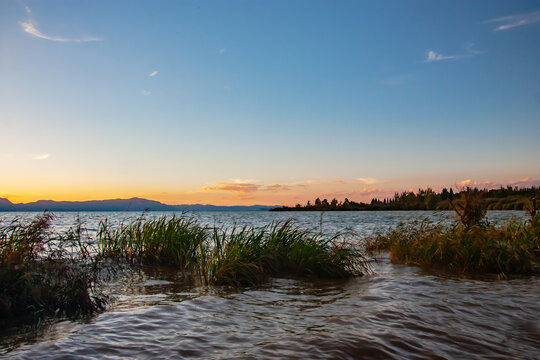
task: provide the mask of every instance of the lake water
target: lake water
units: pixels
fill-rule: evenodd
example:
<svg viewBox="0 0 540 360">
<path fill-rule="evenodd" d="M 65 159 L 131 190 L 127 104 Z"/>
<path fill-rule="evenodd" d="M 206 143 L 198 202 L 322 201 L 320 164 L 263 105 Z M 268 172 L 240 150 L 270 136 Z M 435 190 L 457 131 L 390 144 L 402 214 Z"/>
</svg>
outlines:
<svg viewBox="0 0 540 360">
<path fill-rule="evenodd" d="M 540 278 L 526 277 L 504 281 L 491 278 L 475 279 L 428 274 L 413 266 L 391 264 L 384 256 L 373 262 L 375 274 L 346 281 L 310 281 L 298 279 L 276 279 L 258 288 L 191 287 L 183 284 L 175 274 L 159 272 L 139 274 L 127 281 L 107 284 L 116 298 L 106 311 L 89 319 L 74 321 L 67 320 L 56 322 L 37 331 L 14 328 L 2 332 L 0 356 L 14 359 L 63 358 L 89 358 L 112 359 L 143 358 L 161 359 L 180 358 L 244 359 L 257 358 L 370 358 L 423 359 L 450 358 L 474 359 L 495 358 L 538 359 L 540 354 Z M 262 225 L 292 217 L 304 228 L 327 233 L 341 231 L 357 239 L 417 217 L 426 217 L 438 222 L 452 222 L 455 218 L 452 212 L 329 212 L 322 214 L 314 212 L 279 213 L 263 212 L 201 212 L 190 214 L 209 226 Z M 140 213 L 88 213 L 79 214 L 91 236 L 102 218 L 107 217 L 117 223 L 138 218 Z M 54 225 L 59 231 L 73 225 L 77 213 L 57 213 Z M 502 223 L 513 216 L 524 217 L 522 212 L 488 212 L 489 221 Z M 0 221 L 9 221 L 16 215 L 27 219 L 36 213 L 0 213 Z M 172 213 L 146 213 L 147 218 Z"/>
</svg>

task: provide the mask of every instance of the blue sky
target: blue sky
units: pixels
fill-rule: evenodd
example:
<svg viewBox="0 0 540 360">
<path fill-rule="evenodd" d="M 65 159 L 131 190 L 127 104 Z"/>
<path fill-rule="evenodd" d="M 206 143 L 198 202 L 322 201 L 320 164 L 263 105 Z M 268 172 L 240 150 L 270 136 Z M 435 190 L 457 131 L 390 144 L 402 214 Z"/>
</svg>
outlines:
<svg viewBox="0 0 540 360">
<path fill-rule="evenodd" d="M 60 200 L 142 196 L 173 203 L 293 203 L 326 194 L 362 200 L 420 186 L 448 187 L 466 181 L 493 187 L 510 183 L 537 184 L 540 174 L 540 1 L 287 1 L 4 1 L 0 2 L 0 165 L 3 170 L 0 195 L 18 201 L 48 198 Z"/>
</svg>

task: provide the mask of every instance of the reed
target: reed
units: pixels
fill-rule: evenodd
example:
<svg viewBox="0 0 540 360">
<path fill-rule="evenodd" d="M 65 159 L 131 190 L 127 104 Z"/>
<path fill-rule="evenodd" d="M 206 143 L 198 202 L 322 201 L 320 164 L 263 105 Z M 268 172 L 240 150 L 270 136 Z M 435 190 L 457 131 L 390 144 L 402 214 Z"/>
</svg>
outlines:
<svg viewBox="0 0 540 360">
<path fill-rule="evenodd" d="M 90 314 L 103 309 L 107 298 L 97 289 L 96 272 L 96 263 L 89 256 L 89 250 L 80 223 L 62 235 L 56 234 L 51 230 L 52 215 L 47 212 L 27 223 L 17 219 L 8 224 L 0 226 L 0 319 L 27 317 L 32 314 L 36 319 L 46 315 L 64 314 L 70 316 Z"/>
<path fill-rule="evenodd" d="M 157 264 L 178 267 L 182 269 L 187 269 L 196 264 L 200 257 L 199 252 L 200 244 L 205 242 L 207 237 L 207 230 L 194 219 L 184 216 L 168 218 L 164 216 L 151 220 L 145 220 L 141 218 L 129 224 L 121 224 L 116 227 L 112 227 L 108 219 L 100 222 L 97 234 L 97 242 L 100 256 L 109 257 L 123 258 L 129 261 L 150 265 Z"/>
<path fill-rule="evenodd" d="M 260 228 L 246 227 L 239 229 L 235 227 L 230 233 L 223 229 L 214 229 L 209 248 L 206 272 L 209 283 L 216 284 L 245 285 L 257 285 L 271 276 L 308 276 L 323 278 L 345 278 L 363 275 L 371 270 L 363 254 L 350 244 L 336 236 L 331 238 L 325 238 L 321 235 L 302 230 L 297 227 L 290 221 L 276 222 Z"/>
<path fill-rule="evenodd" d="M 265 239 L 264 229 L 260 231 L 250 227 L 237 228 L 235 225 L 230 233 L 226 229 L 220 228 L 214 228 L 208 245 L 202 256 L 205 260 L 205 266 L 201 268 L 201 272 L 206 275 L 204 277 L 208 284 L 217 285 L 252 286 L 259 284 L 265 281 L 269 275 L 267 260 L 264 249 L 264 243 Z"/>
<path fill-rule="evenodd" d="M 514 219 L 502 227 L 493 226 L 484 221 L 480 214 L 486 213 L 478 207 L 476 200 L 472 197 L 464 199 L 457 212 L 460 221 L 448 226 L 432 224 L 426 221 L 417 221 L 406 224 L 402 224 L 386 233 L 380 234 L 367 241 L 366 249 L 371 252 L 386 250 L 390 252 L 392 262 L 418 265 L 424 268 L 445 270 L 454 273 L 492 273 L 497 274 L 502 278 L 512 275 L 531 275 L 540 273 L 539 261 L 540 257 L 540 218 L 535 211 L 531 211 L 531 220 L 527 222 Z"/>
</svg>

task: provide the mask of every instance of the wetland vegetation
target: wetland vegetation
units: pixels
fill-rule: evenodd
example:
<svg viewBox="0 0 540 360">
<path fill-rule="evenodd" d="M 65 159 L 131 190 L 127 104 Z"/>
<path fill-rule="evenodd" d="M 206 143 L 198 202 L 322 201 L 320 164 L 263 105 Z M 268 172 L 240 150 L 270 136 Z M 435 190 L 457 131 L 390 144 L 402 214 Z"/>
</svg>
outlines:
<svg viewBox="0 0 540 360">
<path fill-rule="evenodd" d="M 493 273 L 504 279 L 510 275 L 532 275 L 540 273 L 540 216 L 537 212 L 536 199 L 530 199 L 527 209 L 530 218 L 527 223 L 515 219 L 502 226 L 496 226 L 485 221 L 486 206 L 479 193 L 470 188 L 460 194 L 460 199 L 451 204 L 459 220 L 449 226 L 423 221 L 416 221 L 401 224 L 387 232 L 379 234 L 367 241 L 366 250 L 370 252 L 390 251 L 392 262 L 418 265 L 426 269 L 435 269 L 460 274 L 472 274 Z"/>
<path fill-rule="evenodd" d="M 53 214 L 47 213 L 25 222 L 17 218 L 9 223 L 0 225 L 0 315 L 1 319 L 21 318 L 38 320 L 45 316 L 56 315 L 74 316 L 89 315 L 104 309 L 108 299 L 99 285 L 119 266 L 133 269 L 158 267 L 181 273 L 183 278 L 201 286 L 258 286 L 273 277 L 327 279 L 359 277 L 372 271 L 367 256 L 379 251 L 388 251 L 393 262 L 418 265 L 426 269 L 442 270 L 457 274 L 495 273 L 502 279 L 513 275 L 533 275 L 539 273 L 540 235 L 540 220 L 534 199 L 528 202 L 527 209 L 530 219 L 526 222 L 515 219 L 502 226 L 492 225 L 485 220 L 486 204 L 481 193 L 473 189 L 467 189 L 450 203 L 456 213 L 458 221 L 444 225 L 419 220 L 401 224 L 389 231 L 369 237 L 363 242 L 339 235 L 325 236 L 320 233 L 305 230 L 291 220 L 274 222 L 265 226 L 208 227 L 186 214 L 147 219 L 143 216 L 131 222 L 114 224 L 108 219 L 102 220 L 92 236 L 88 235 L 80 221 L 64 232 L 58 233 L 51 229 Z"/>
<path fill-rule="evenodd" d="M 318 234 L 302 230 L 290 221 L 277 222 L 261 227 L 208 228 L 187 215 L 146 219 L 142 217 L 130 223 L 113 226 L 107 218 L 99 224 L 95 238 L 90 238 L 79 221 L 75 226 L 60 234 L 51 230 L 52 213 L 45 213 L 28 222 L 17 219 L 6 225 L 0 224 L 0 317 L 4 320 L 23 317 L 38 320 L 44 316 L 55 315 L 75 316 L 88 315 L 104 309 L 108 298 L 101 290 L 100 284 L 115 267 L 167 267 L 172 271 L 182 272 L 186 279 L 199 281 L 203 285 L 257 286 L 273 276 L 287 277 L 346 278 L 360 276 L 370 271 L 368 263 L 359 249 L 338 235 L 328 238 Z"/>
</svg>

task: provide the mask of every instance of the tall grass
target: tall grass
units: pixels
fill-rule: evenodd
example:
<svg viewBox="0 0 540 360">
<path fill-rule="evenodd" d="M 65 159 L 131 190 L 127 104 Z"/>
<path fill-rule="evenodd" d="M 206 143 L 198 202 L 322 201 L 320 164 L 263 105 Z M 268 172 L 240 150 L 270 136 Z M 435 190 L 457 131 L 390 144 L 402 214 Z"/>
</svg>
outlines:
<svg viewBox="0 0 540 360">
<path fill-rule="evenodd" d="M 199 276 L 206 285 L 256 285 L 266 280 L 271 276 L 297 276 L 344 277 L 359 276 L 370 269 L 360 252 L 346 242 L 301 230 L 290 221 L 274 223 L 260 228 L 235 226 L 231 229 L 219 228 L 207 229 L 191 218 L 182 216 L 169 218 L 163 217 L 147 221 L 140 219 L 130 224 L 113 227 L 106 220 L 100 224 L 97 237 L 100 256 L 120 258 L 145 264 L 173 266 Z"/>
<path fill-rule="evenodd" d="M 498 274 L 502 277 L 519 274 L 528 275 L 540 273 L 540 269 L 538 264 L 540 247 L 540 217 L 536 215 L 536 211 L 531 212 L 531 222 L 526 222 L 514 219 L 502 227 L 491 225 L 483 219 L 485 211 L 472 193 L 465 192 L 459 205 L 453 205 L 460 221 L 448 226 L 438 225 L 423 221 L 418 221 L 400 225 L 384 234 L 380 234 L 367 242 L 367 250 L 372 251 L 389 250 L 392 262 L 418 265 L 430 269 L 440 269 L 456 273 L 491 273 Z"/>
<path fill-rule="evenodd" d="M 195 219 L 182 216 L 174 216 L 170 218 L 164 216 L 153 220 L 145 220 L 141 218 L 127 225 L 121 224 L 116 227 L 112 227 L 108 219 L 100 222 L 97 234 L 97 242 L 100 255 L 108 257 L 122 257 L 130 261 L 137 261 L 148 265 L 156 264 L 179 267 L 185 269 L 196 263 L 199 257 L 200 244 L 205 242 L 208 235 L 206 229 L 198 223 Z"/>
<path fill-rule="evenodd" d="M 8 224 L 0 226 L 0 318 L 4 319 L 32 315 L 36 318 L 49 314 L 84 315 L 104 309 L 106 298 L 96 289 L 96 264 L 89 256 L 89 250 L 80 224 L 61 235 L 54 233 L 51 229 L 52 214 L 45 213 L 28 223 L 17 219 Z"/>
<path fill-rule="evenodd" d="M 364 256 L 351 244 L 336 237 L 326 238 L 321 235 L 302 230 L 297 227 L 290 221 L 276 222 L 260 228 L 249 227 L 235 228 L 228 234 L 222 229 L 214 229 L 209 248 L 206 270 L 208 281 L 215 284 L 250 285 L 255 285 L 271 276 L 307 276 L 323 278 L 344 278 L 360 276 L 371 270 Z"/>
<path fill-rule="evenodd" d="M 89 237 L 78 219 L 76 225 L 62 234 L 54 233 L 51 228 L 53 215 L 46 213 L 29 222 L 24 222 L 17 219 L 6 225 L 0 226 L 0 319 L 22 316 L 29 313 L 38 318 L 42 315 L 80 315 L 90 314 L 103 309 L 107 299 L 98 289 L 98 275 L 110 261 L 101 260 L 121 260 L 122 264 L 132 265 L 167 266 L 201 279 L 204 285 L 218 285 L 249 286 L 260 284 L 273 276 L 300 276 L 334 278 L 345 278 L 362 275 L 370 270 L 368 263 L 356 247 L 337 236 L 329 238 L 299 229 L 291 221 L 279 222 L 261 227 L 206 228 L 194 219 L 184 215 L 147 220 L 140 218 L 130 223 L 113 226 L 109 220 L 102 221 L 99 225 L 95 239 Z"/>
</svg>

